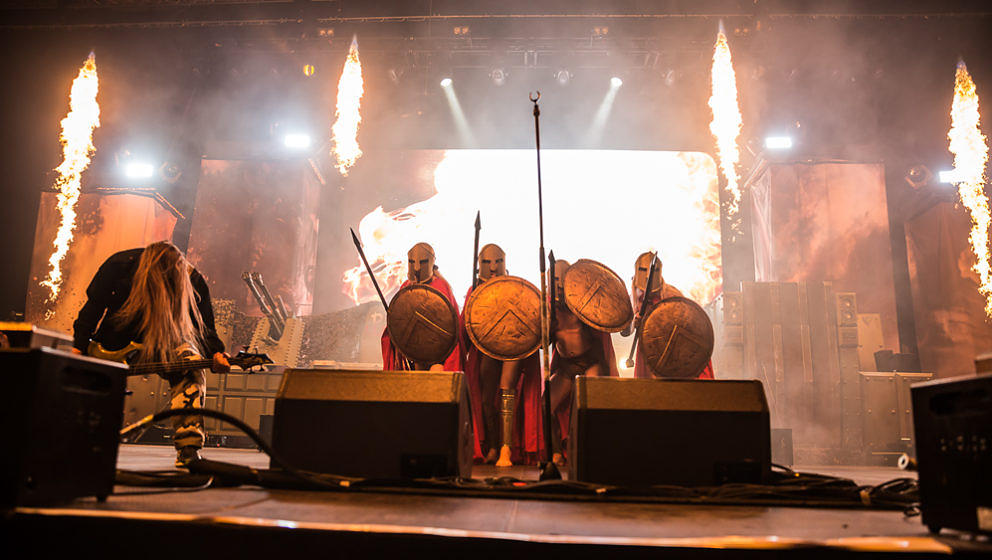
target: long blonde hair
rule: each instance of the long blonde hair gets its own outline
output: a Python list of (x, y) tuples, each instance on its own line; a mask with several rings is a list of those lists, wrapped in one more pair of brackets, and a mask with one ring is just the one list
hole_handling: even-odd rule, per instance
[(160, 241), (146, 247), (139, 260), (133, 279), (129, 296), (115, 318), (121, 325), (136, 325), (143, 338), (143, 347), (139, 356), (142, 361), (171, 361), (174, 357), (176, 349), (185, 344), (202, 353), (204, 335), (202, 318), (197, 305), (198, 296), (193, 288), (190, 277), (192, 267), (177, 247), (168, 241)]

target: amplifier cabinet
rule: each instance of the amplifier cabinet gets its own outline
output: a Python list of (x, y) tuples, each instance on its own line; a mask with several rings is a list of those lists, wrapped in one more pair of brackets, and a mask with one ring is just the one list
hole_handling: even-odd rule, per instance
[(0, 410), (0, 422), (6, 435), (5, 450), (0, 456), (0, 504), (6, 507), (26, 505), (49, 505), (68, 502), (77, 497), (94, 496), (103, 499), (113, 490), (123, 406), (127, 366), (48, 348), (0, 350), (0, 369), (5, 389), (11, 397)]
[(911, 389), (914, 427), (916, 439), (922, 522), (934, 533), (945, 527), (967, 531), (992, 533), (992, 374), (973, 377), (962, 377), (930, 381), (914, 385)]
[(713, 485), (728, 482), (763, 482), (770, 476), (771, 450), (769, 412), (761, 382), (752, 380), (667, 380), (578, 376), (576, 380), (568, 445), (569, 478), (573, 480), (626, 485)]
[(466, 383), (462, 372), (380, 372), (315, 369), (287, 369), (284, 374), (276, 400), (272, 432), (272, 447), (277, 454), (292, 466), (310, 471), (352, 476), (396, 478), (422, 478), (442, 476), (471, 477), (473, 441)]

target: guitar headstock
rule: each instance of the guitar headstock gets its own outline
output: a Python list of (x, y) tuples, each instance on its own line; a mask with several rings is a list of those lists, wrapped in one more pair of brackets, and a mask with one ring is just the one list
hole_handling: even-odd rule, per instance
[(229, 360), (232, 365), (236, 365), (247, 371), (254, 367), (266, 365), (275, 363), (266, 353), (250, 353), (242, 349), (238, 354)]

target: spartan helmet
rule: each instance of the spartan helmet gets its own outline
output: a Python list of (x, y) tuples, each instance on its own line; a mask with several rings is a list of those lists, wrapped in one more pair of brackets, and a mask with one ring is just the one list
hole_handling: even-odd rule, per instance
[(494, 276), (502, 276), (506, 275), (505, 259), (505, 253), (498, 245), (492, 244), (486, 244), (480, 251), (478, 256), (479, 264), (479, 279), (483, 282)]
[(408, 253), (408, 278), (411, 283), (424, 283), (428, 282), (432, 279), (434, 270), (435, 258), (434, 250), (429, 244), (421, 242), (413, 246)]
[(648, 275), (653, 257), (655, 261), (655, 270), (650, 285), (650, 292), (654, 292), (660, 289), (663, 283), (661, 271), (662, 267), (662, 263), (657, 257), (655, 253), (649, 252), (644, 252), (637, 258), (635, 266), (635, 274), (633, 280), (633, 287), (647, 293)]

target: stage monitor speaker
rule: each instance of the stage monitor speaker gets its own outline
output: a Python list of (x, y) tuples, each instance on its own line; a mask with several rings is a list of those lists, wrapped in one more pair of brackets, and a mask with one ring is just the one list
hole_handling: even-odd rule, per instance
[(764, 482), (769, 477), (771, 449), (769, 411), (760, 381), (639, 379), (580, 376), (576, 378), (568, 446), (569, 478), (574, 480), (623, 485), (714, 485), (730, 482)]
[(48, 348), (32, 349), (12, 349), (0, 351), (0, 373), (7, 398), (0, 410), (0, 423), (4, 431), (4, 448), (0, 456), (0, 504), (8, 507), (24, 505), (50, 505), (68, 502), (77, 497), (94, 496), (103, 499), (113, 491), (120, 431), (122, 423), (127, 366)]
[(917, 384), (911, 387), (911, 394), (917, 458), (922, 521), (934, 534), (944, 527), (965, 531), (992, 533), (992, 374), (936, 380)]
[(287, 369), (284, 375), (276, 400), (272, 430), (272, 446), (277, 455), (292, 466), (310, 471), (351, 476), (383, 478), (422, 478), (444, 476), (471, 477), (473, 446), (471, 420), (464, 374), (460, 372), (401, 372)]

